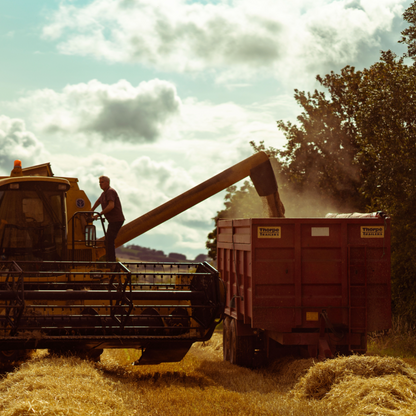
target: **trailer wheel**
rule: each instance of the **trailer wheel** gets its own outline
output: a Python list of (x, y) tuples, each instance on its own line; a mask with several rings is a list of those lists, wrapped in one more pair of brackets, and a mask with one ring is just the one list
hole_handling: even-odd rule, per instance
[(98, 362), (100, 361), (100, 357), (103, 352), (103, 349), (92, 349), (88, 350), (82, 351), (83, 355), (79, 358), (87, 359), (86, 360), (94, 362)]
[(251, 368), (253, 364), (254, 348), (254, 336), (238, 336), (236, 329), (236, 320), (232, 318), (230, 325), (230, 361), (231, 363), (239, 366)]
[(223, 323), (223, 360), (226, 361), (230, 361), (230, 352), (231, 348), (230, 341), (231, 336), (230, 331), (230, 324), (231, 318), (227, 316), (224, 320)]

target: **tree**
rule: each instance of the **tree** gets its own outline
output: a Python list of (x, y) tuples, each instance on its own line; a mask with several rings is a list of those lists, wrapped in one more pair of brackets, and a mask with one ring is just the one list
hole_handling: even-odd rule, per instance
[(295, 97), (304, 110), (298, 118), (299, 126), (279, 121), (277, 126), (283, 130), (288, 141), (283, 151), (272, 150), (282, 161), (282, 171), (288, 183), (292, 183), (300, 195), (306, 189), (312, 189), (319, 195), (333, 198), (338, 201), (338, 206), (345, 204), (360, 210), (386, 210), (392, 217), (392, 286), (395, 311), (413, 321), (416, 319), (416, 262), (414, 258), (414, 249), (416, 241), (416, 123), (416, 67), (405, 65), (402, 57), (398, 58), (390, 51), (382, 53), (381, 60), (362, 72), (348, 65), (338, 75), (332, 72), (324, 77), (316, 77), (322, 86), (327, 89), (329, 98), (317, 91), (312, 95), (296, 91)]
[(402, 37), (399, 43), (407, 44), (408, 48), (407, 54), (406, 52), (404, 56), (414, 59), (416, 58), (416, 2), (414, 1), (404, 13), (403, 18), (411, 25), (401, 32)]
[(363, 71), (356, 71), (354, 67), (347, 66), (338, 74), (333, 73), (317, 79), (328, 92), (329, 98), (323, 93), (316, 91), (313, 95), (295, 91), (295, 98), (305, 111), (298, 117), (301, 127), (280, 121), (277, 126), (283, 130), (288, 141), (283, 151), (278, 151), (277, 155), (282, 161), (282, 170), (288, 181), (294, 184), (301, 191), (307, 188), (333, 198), (340, 204), (350, 205), (356, 209), (375, 208), (387, 209), (391, 212), (401, 208), (403, 199), (412, 197), (415, 181), (413, 164), (416, 159), (415, 134), (415, 113), (416, 73), (415, 68), (405, 65), (402, 58), (398, 59), (392, 51), (382, 53), (381, 60)]
[(355, 127), (355, 141), (358, 146), (355, 161), (361, 167), (362, 175), (361, 194), (370, 200), (370, 205), (388, 209), (391, 213), (401, 210), (404, 198), (412, 197), (416, 178), (414, 174), (414, 163), (416, 159), (415, 134), (415, 116), (416, 72), (414, 67), (405, 65), (402, 58), (398, 59), (390, 50), (382, 53), (381, 60), (362, 72), (349, 67), (342, 69), (340, 76), (333, 73), (322, 79), (318, 77), (323, 86), (327, 88), (333, 101), (338, 103), (343, 107), (345, 112), (352, 114), (352, 123)]
[[(392, 216), (392, 285), (394, 311), (412, 321), (416, 321), (416, 262), (414, 255), (416, 244), (416, 135), (416, 65), (406, 65), (403, 58), (399, 58), (391, 51), (382, 52), (380, 60), (366, 69), (359, 71), (348, 65), (337, 74), (333, 72), (323, 77), (316, 77), (325, 93), (317, 90), (312, 94), (295, 90), (295, 98), (302, 108), (297, 124), (278, 122), (278, 128), (284, 132), (287, 142), (283, 150), (271, 148), (266, 149), (263, 143), (258, 144), (252, 143), (254, 150), (265, 150), (278, 159), (280, 166), (279, 190), (288, 216), (296, 216), (300, 207), (310, 207), (310, 203), (305, 203), (306, 197), (323, 204), (307, 216), (321, 215), (330, 207), (338, 211), (385, 210)], [(405, 20), (410, 23), (409, 28), (403, 31), (401, 42), (407, 44), (408, 50), (404, 56), (416, 60), (416, 1), (404, 13)], [(226, 204), (225, 215), (232, 216), (234, 199), (230, 196)]]
[[(343, 107), (342, 103), (326, 97), (325, 93), (316, 91), (312, 94), (295, 90), (295, 99), (304, 110), (298, 118), (299, 125), (294, 125), (289, 122), (278, 121), (276, 126), (284, 132), (287, 142), (284, 150), (270, 149), (266, 152), (280, 160), (281, 171), (279, 182), (282, 192), (282, 200), (289, 216), (305, 215), (314, 216), (324, 215), (330, 210), (342, 211), (361, 210), (366, 207), (366, 200), (360, 192), (362, 177), (361, 167), (355, 162), (358, 149), (356, 138), (356, 130), (352, 114)], [(305, 205), (305, 199), (308, 199), (308, 207), (315, 207), (309, 212), (299, 212)], [(252, 142), (253, 147), (256, 151), (265, 150), (262, 142), (259, 146)]]
[(317, 91), (312, 95), (296, 91), (295, 97), (305, 111), (298, 117), (300, 127), (278, 121), (278, 126), (284, 131), (288, 141), (284, 150), (276, 153), (282, 160), (283, 171), (288, 180), (294, 182), (300, 191), (306, 188), (316, 190), (317, 195), (324, 194), (338, 200), (338, 207), (345, 203), (357, 210), (385, 210), (392, 216), (392, 286), (395, 312), (412, 320), (416, 320), (416, 262), (414, 258), (414, 249), (416, 241), (416, 213), (414, 209), (416, 200), (416, 67), (404, 64), (403, 58), (398, 58), (390, 51), (382, 53), (381, 60), (362, 72), (348, 65), (338, 75), (332, 72), (324, 77), (316, 78), (327, 91), (329, 98)]

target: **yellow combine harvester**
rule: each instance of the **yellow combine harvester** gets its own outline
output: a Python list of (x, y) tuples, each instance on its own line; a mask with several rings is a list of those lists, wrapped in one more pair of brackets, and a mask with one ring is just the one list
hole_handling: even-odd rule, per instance
[[(143, 263), (109, 263), (105, 261), (105, 237), (96, 240), (96, 230), (92, 220), (91, 204), (84, 191), (79, 190), (77, 178), (60, 178), (54, 177), (49, 163), (11, 172), (11, 177), (0, 177), (0, 356), (3, 361), (13, 361), (21, 358), (28, 349), (48, 349), (58, 351), (69, 351), (93, 359), (98, 359), (103, 348), (138, 348), (142, 350), (140, 365), (181, 360), (194, 342), (209, 339), (223, 315), (225, 299), (224, 285), (216, 270), (207, 263)], [(278, 201), (277, 187), (268, 157), (263, 153), (258, 153), (126, 225), (120, 231), (115, 246), (119, 246), (247, 176), (251, 175), (260, 193), (268, 201)], [(274, 209), (279, 209), (277, 202)]]

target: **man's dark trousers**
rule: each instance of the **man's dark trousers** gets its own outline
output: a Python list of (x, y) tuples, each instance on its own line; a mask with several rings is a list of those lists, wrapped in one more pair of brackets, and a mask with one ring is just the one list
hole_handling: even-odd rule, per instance
[(125, 221), (118, 221), (114, 222), (109, 222), (109, 223), (106, 236), (106, 258), (108, 262), (115, 262), (116, 260), (115, 249), (115, 240), (119, 231), (122, 226), (124, 222)]

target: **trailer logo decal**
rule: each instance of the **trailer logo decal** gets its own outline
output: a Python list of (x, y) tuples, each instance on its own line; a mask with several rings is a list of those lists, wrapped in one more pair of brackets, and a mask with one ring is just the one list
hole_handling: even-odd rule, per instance
[(361, 226), (361, 238), (384, 238), (384, 226)]
[(319, 313), (317, 312), (306, 312), (306, 320), (309, 321), (319, 321)]
[(258, 238), (281, 238), (281, 227), (269, 226), (267, 226), (262, 227), (258, 227)]

